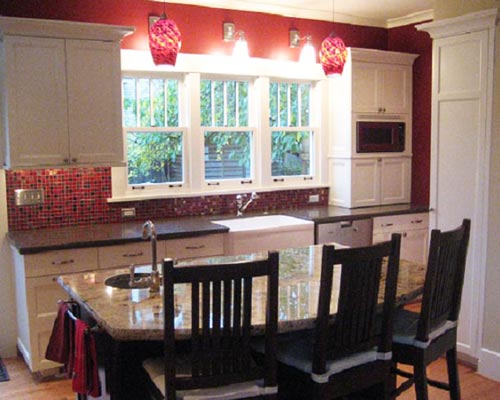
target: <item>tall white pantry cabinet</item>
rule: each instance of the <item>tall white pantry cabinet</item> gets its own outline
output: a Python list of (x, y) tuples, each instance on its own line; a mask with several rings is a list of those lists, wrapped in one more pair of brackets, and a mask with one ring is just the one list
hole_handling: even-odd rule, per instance
[(124, 35), (133, 32), (133, 28), (69, 22), (0, 17), (0, 30), (3, 36), (0, 45), (1, 56), (2, 116), (0, 160), (5, 168), (101, 165), (124, 165), (124, 151), (121, 126), (121, 93), (120, 42)]
[(486, 246), (488, 239), (488, 217), (489, 207), (488, 190), (490, 171), (490, 158), (493, 117), (493, 76), (495, 57), (495, 31), (498, 18), (498, 9), (492, 9), (419, 25), (418, 29), (429, 33), (433, 40), (431, 145), (431, 169), (430, 206), (433, 210), (430, 216), (430, 228), (448, 229), (459, 226), (463, 218), (471, 218), (471, 229), (458, 329), (458, 351), (479, 366), (479, 372), (491, 376), (498, 375), (499, 358), (481, 348), (486, 269)]
[[(417, 56), (413, 54), (354, 48), (349, 48), (347, 61), (342, 76), (330, 78), (330, 98), (332, 99), (330, 121), (331, 130), (328, 161), (329, 165), (330, 196), (329, 204), (349, 208), (410, 202), (411, 178), (411, 135), (412, 113), (412, 65)], [(356, 121), (393, 121), (404, 122), (406, 126), (405, 148), (403, 152), (391, 153), (357, 153), (356, 148)]]

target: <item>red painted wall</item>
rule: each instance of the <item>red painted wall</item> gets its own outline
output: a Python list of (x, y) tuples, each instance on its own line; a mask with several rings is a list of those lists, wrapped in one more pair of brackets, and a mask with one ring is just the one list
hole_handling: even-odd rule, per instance
[[(318, 50), (322, 39), (334, 31), (343, 38), (347, 46), (410, 52), (420, 54), (414, 65), (412, 203), (420, 205), (429, 205), (431, 62), (431, 40), (426, 33), (417, 32), (413, 25), (388, 30), (384, 29), (296, 18), (283, 17), (274, 15), (167, 3), (165, 11), (178, 25), (182, 35), (182, 53), (205, 54), (231, 54), (233, 44), (222, 41), (222, 22), (234, 22), (237, 30), (245, 31), (252, 57), (298, 60), (300, 50), (288, 48), (289, 28), (298, 29), (302, 35), (311, 35), (314, 47)], [(148, 49), (148, 15), (161, 15), (164, 10), (164, 4), (156, 1), (132, 0), (8, 0), (0, 2), (0, 15), (30, 18), (53, 19), (132, 26), (136, 27), (135, 33), (125, 38), (122, 43), (122, 48), (137, 49)], [(98, 197), (92, 189), (80, 191), (76, 197), (71, 185), (64, 184), (64, 178), (59, 184), (69, 188), (55, 196), (61, 201), (69, 200), (73, 207), (60, 207), (60, 213), (52, 217), (53, 210), (16, 208), (13, 204), (13, 189), (32, 186), (33, 174), (45, 177), (45, 170), (20, 172), (10, 171), (7, 175), (8, 183), (9, 225), (29, 229), (98, 222), (113, 222), (119, 219), (117, 212), (122, 205), (107, 204), (105, 200), (109, 195), (110, 183), (109, 169), (73, 170), (71, 181), (74, 187), (86, 188), (88, 183), (82, 176), (97, 176), (105, 182)], [(183, 212), (197, 211), (199, 213), (218, 213), (225, 209), (227, 199), (223, 196), (210, 196), (203, 201), (184, 199)], [(166, 202), (148, 201), (132, 205), (141, 210), (140, 214), (149, 215), (165, 208)], [(290, 201), (309, 191), (285, 191)], [(87, 200), (94, 202), (94, 214), (83, 213)], [(55, 190), (47, 180), (46, 193)], [(270, 198), (267, 207), (274, 207)], [(52, 207), (58, 207), (60, 203), (54, 203)]]
[[(166, 14), (177, 23), (182, 35), (182, 53), (205, 54), (231, 54), (233, 44), (224, 42), (222, 38), (223, 22), (234, 22), (237, 30), (243, 30), (246, 34), (251, 57), (276, 58), (298, 60), (300, 49), (290, 49), (288, 45), (289, 28), (297, 28), (302, 35), (311, 35), (314, 47), (318, 50), (322, 40), (335, 28), (335, 32), (343, 38), (347, 46), (386, 49), (388, 33), (386, 29), (356, 26), (347, 24), (334, 24), (329, 22), (285, 17), (268, 14), (167, 3), (165, 7)], [(164, 10), (164, 3), (154, 1), (132, 0), (13, 0), (1, 2), (0, 14), (6, 16), (53, 19), (135, 26), (137, 31), (123, 40), (122, 48), (148, 49), (148, 15), (161, 15)]]
[(413, 24), (402, 27), (389, 29), (388, 50), (420, 54), (415, 61), (413, 71), (413, 118), (412, 149), (413, 153), (412, 164), (412, 204), (429, 205), (430, 173), (431, 119), (432, 49), (432, 41), (428, 33), (417, 31)]

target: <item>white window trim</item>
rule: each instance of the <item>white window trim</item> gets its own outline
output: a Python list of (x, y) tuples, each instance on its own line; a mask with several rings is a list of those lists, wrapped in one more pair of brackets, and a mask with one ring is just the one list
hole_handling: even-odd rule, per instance
[[(289, 61), (251, 58), (242, 63), (233, 57), (227, 56), (178, 54), (176, 66), (155, 66), (148, 51), (132, 50), (121, 50), (122, 68), (124, 75), (139, 76), (146, 71), (149, 76), (168, 72), (177, 76), (185, 75), (184, 84), (189, 89), (180, 91), (180, 96), (187, 95), (187, 99), (180, 97), (180, 104), (186, 104), (187, 110), (182, 110), (180, 120), (182, 127), (177, 130), (187, 129), (184, 133), (184, 147), (189, 150), (184, 152), (184, 183), (182, 187), (168, 187), (168, 184), (156, 187), (148, 187), (143, 190), (131, 190), (128, 184), (127, 167), (112, 167), (112, 196), (107, 202), (116, 202), (166, 198), (199, 196), (209, 194), (231, 194), (249, 190), (256, 191), (314, 188), (327, 186), (327, 166), (325, 162), (328, 146), (328, 99), (327, 80), (319, 64), (307, 65)], [(223, 79), (251, 78), (252, 88), (249, 101), (250, 115), (256, 116), (257, 121), (249, 120), (249, 129), (253, 129), (253, 148), (255, 164), (251, 184), (241, 184), (240, 180), (220, 180), (221, 184), (215, 187), (207, 185), (204, 178), (204, 140), (200, 125), (199, 111), (188, 114), (189, 110), (199, 110), (199, 96), (191, 96), (190, 93), (199, 93), (200, 77), (210, 75)], [(259, 104), (268, 104), (269, 81), (274, 78), (280, 80), (312, 82), (311, 109), (320, 111), (311, 115), (311, 123), (314, 128), (314, 147), (313, 152), (314, 162), (310, 169), (314, 175), (314, 180), (304, 180), (304, 176), (296, 177), (288, 177), (282, 182), (274, 182), (270, 169), (270, 146), (264, 142), (270, 138), (268, 107), (258, 107)]]

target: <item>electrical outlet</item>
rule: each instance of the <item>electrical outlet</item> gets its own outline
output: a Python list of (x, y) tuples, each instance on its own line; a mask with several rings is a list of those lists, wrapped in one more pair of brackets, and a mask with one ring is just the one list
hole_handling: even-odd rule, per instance
[(121, 214), (122, 218), (131, 218), (136, 216), (135, 208), (122, 208), (121, 210)]
[(309, 203), (314, 203), (319, 202), (319, 194), (314, 194), (316, 195), (310, 195), (309, 198)]
[(17, 206), (34, 205), (43, 204), (44, 197), (44, 193), (43, 189), (15, 189), (15, 203)]

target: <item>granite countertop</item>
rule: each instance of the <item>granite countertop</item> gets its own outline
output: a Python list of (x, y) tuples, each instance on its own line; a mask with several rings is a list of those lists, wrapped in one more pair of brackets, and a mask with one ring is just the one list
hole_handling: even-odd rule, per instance
[[(83, 307), (103, 330), (108, 332), (114, 339), (122, 341), (141, 340), (161, 340), (163, 336), (162, 293), (151, 295), (148, 289), (119, 289), (106, 286), (104, 282), (108, 277), (129, 272), (125, 269), (119, 270), (102, 270), (61, 276), (57, 280), (69, 296)], [(279, 318), (279, 332), (283, 332), (312, 327), (316, 313), (320, 279), (321, 253), (322, 245), (300, 248), (280, 250)], [(423, 265), (401, 260), (397, 292), (398, 304), (406, 303), (419, 295), (423, 286), (425, 269)], [(177, 309), (176, 332), (179, 338), (189, 335), (190, 321), (190, 296), (187, 285), (178, 284), (175, 288), (175, 304)], [(254, 284), (254, 311), (252, 317), (257, 332), (264, 326), (265, 308), (265, 280), (259, 278)], [(335, 309), (339, 290), (340, 268), (334, 273), (334, 289), (332, 297), (332, 313)], [(198, 264), (219, 262), (218, 257), (190, 261)], [(250, 255), (236, 256), (240, 259), (245, 258), (263, 257), (264, 252)], [(189, 264), (189, 262), (179, 262), (179, 265)]]
[[(142, 241), (142, 221), (127, 222), (48, 229), (17, 231), (9, 231), (8, 236), (12, 245), (22, 254), (33, 254), (46, 251), (88, 247), (107, 246)], [(273, 214), (282, 214), (310, 220), (318, 224), (325, 223), (359, 219), (377, 216), (427, 212), (428, 207), (405, 205), (398, 205), (358, 208), (350, 209), (332, 206), (310, 207), (293, 210), (274, 211)], [(154, 220), (159, 240), (163, 240), (227, 232), (228, 228), (210, 221), (236, 217), (232, 215), (214, 215), (212, 216), (197, 216)], [(245, 216), (263, 215), (263, 212), (255, 213), (247, 212)]]

